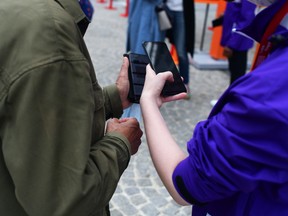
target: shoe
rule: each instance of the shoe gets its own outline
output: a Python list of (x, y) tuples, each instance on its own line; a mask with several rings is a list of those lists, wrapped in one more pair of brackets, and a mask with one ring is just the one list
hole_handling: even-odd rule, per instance
[(219, 100), (212, 100), (211, 99), (210, 104), (213, 108), (215, 105), (218, 101)]

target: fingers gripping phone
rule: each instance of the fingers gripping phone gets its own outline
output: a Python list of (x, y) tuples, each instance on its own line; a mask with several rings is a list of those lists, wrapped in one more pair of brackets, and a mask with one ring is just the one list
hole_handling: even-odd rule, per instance
[(162, 96), (169, 96), (184, 92), (188, 92), (183, 82), (179, 72), (176, 65), (175, 64), (168, 48), (165, 42), (153, 42), (147, 41), (142, 44), (147, 55), (149, 59), (150, 64), (152, 68), (156, 73), (157, 74), (163, 72), (169, 71), (173, 72), (174, 82), (169, 82), (167, 80), (162, 91)]
[(128, 75), (130, 84), (130, 87), (128, 95), (128, 99), (133, 103), (139, 103), (143, 88), (145, 80), (146, 71), (146, 67), (149, 63), (149, 58), (145, 55), (138, 54), (134, 53), (127, 53), (129, 54), (124, 54), (124, 56), (128, 57), (129, 61)]

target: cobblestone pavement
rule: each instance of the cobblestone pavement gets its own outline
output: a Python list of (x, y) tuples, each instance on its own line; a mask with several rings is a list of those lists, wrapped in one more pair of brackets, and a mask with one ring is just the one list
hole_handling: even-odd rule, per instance
[[(191, 206), (186, 207), (182, 207), (178, 205), (172, 200), (164, 187), (155, 170), (151, 161), (146, 143), (145, 134), (144, 134), (139, 152), (131, 158), (130, 164), (122, 176), (116, 191), (110, 203), (111, 212), (112, 216), (157, 216), (175, 216), (191, 215)], [(113, 6), (117, 9), (113, 10), (107, 9), (108, 3), (100, 3), (96, 0), (93, 1), (95, 11), (93, 20), (85, 36), (85, 39), (93, 61), (98, 81), (103, 86), (114, 83), (118, 74), (122, 61), (122, 56), (125, 50), (127, 18), (121, 16), (125, 11), (125, 0), (114, 1)], [(191, 138), (195, 124), (201, 120), (206, 118), (211, 110), (210, 100), (218, 98), (228, 85), (229, 75), (227, 72), (214, 70), (212, 71), (202, 71), (190, 66), (190, 86), (192, 96), (190, 100), (171, 102), (163, 105), (161, 111), (166, 121), (173, 136), (184, 151), (186, 151), (186, 142)], [(197, 30), (196, 41), (196, 47), (199, 47), (205, 10), (205, 5), (196, 4), (196, 26)], [(205, 38), (204, 51), (209, 50), (210, 42), (209, 38), (211, 33), (207, 31)], [(144, 131), (142, 122), (141, 125)]]

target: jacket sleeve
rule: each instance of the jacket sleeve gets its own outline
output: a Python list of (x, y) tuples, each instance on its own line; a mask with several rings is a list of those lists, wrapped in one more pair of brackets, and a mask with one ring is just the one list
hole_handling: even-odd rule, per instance
[(85, 73), (87, 65), (80, 61), (58, 61), (57, 63), (49, 64), (31, 70), (16, 80), (10, 88), (6, 102), (7, 116), (5, 123), (5, 132), (3, 138), (3, 152), (6, 165), (15, 186), (15, 193), (20, 204), (29, 216), (52, 216), (59, 215), (63, 216), (96, 215), (103, 215), (103, 210), (108, 203), (114, 192), (121, 175), (128, 164), (130, 157), (127, 139), (119, 134), (115, 133), (104, 134), (105, 117), (103, 111), (104, 103), (102, 91), (98, 91), (98, 95), (95, 96), (89, 73)]
[(104, 87), (103, 90), (105, 101), (105, 113), (106, 119), (108, 119), (112, 117), (120, 118), (123, 112), (123, 109), (121, 99), (118, 92), (116, 85), (109, 85), (111, 86)]

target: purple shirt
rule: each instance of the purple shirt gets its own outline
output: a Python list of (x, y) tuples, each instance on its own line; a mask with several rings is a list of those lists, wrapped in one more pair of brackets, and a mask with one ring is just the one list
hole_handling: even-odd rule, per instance
[[(288, 215), (288, 81), (288, 29), (282, 26), (278, 28), (276, 34), (282, 34), (282, 40), (266, 60), (253, 71), (240, 78), (232, 84), (222, 96), (209, 115), (208, 119), (197, 124), (192, 138), (187, 145), (189, 156), (176, 167), (173, 176), (174, 185), (179, 193), (184, 199), (193, 204), (193, 216), (204, 216), (208, 214), (212, 216), (232, 216), (267, 215), (272, 216), (281, 215)], [(261, 12), (266, 13), (258, 22), (264, 22), (263, 17), (270, 19), (271, 15), (267, 14), (272, 6)], [(279, 4), (285, 0), (278, 0)], [(252, 24), (257, 25), (257, 21)], [(252, 25), (251, 29), (256, 29)]]
[(239, 0), (241, 1), (228, 2), (224, 13), (223, 26), (221, 41), (220, 42), (222, 47), (226, 46), (232, 49), (239, 51), (246, 51), (253, 47), (253, 40), (238, 33), (232, 30), (235, 29), (241, 29), (249, 24), (254, 19), (255, 15), (255, 10), (256, 6), (250, 2), (246, 0)]

